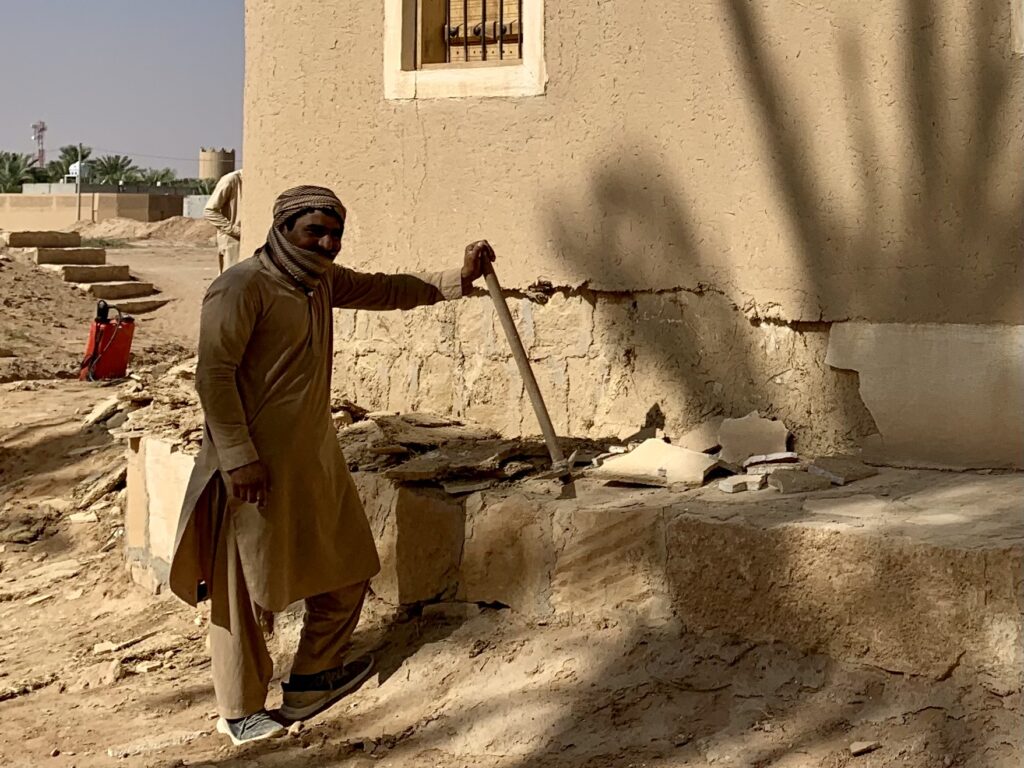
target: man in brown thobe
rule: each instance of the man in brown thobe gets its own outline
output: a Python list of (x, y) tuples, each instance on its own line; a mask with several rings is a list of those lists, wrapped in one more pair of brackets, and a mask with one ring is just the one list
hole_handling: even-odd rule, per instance
[(301, 720), (358, 685), (371, 671), (372, 659), (345, 660), (345, 649), (356, 625), (369, 579), (380, 569), (368, 522), (339, 445), (331, 417), (332, 307), (378, 310), (409, 309), (463, 296), (494, 254), (485, 240), (467, 246), (462, 269), (414, 275), (362, 274), (335, 264), (344, 228), (345, 209), (329, 189), (303, 186), (283, 193), (275, 203), (273, 223), (265, 243), (253, 256), (222, 274), (208, 289), (202, 309), (196, 382), (206, 419), (203, 445), (187, 490), (170, 575), (173, 592), (194, 606), (207, 592), (211, 600), (210, 642), (213, 678), (220, 716), (217, 727), (237, 744), (283, 734), (283, 727), (264, 710), (272, 666), (261, 629), (261, 613), (281, 611), (296, 600), (305, 600), (305, 620), (289, 679), (284, 685), (283, 717)]

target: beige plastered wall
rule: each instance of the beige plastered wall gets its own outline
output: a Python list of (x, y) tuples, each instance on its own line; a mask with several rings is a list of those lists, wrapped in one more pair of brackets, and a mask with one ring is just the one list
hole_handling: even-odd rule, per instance
[[(61, 230), (73, 226), (79, 219), (79, 207), (77, 195), (46, 195), (0, 194), (0, 229), (11, 231), (24, 230)], [(116, 217), (133, 219), (146, 222), (159, 221), (182, 213), (183, 197), (178, 195), (165, 195), (102, 193), (82, 194), (81, 207), (81, 221), (100, 221)]]
[[(823, 363), (829, 323), (853, 319), (902, 323), (1020, 324), (1024, 319), (1021, 261), (1024, 224), (1024, 61), (1011, 50), (1011, 4), (1003, 0), (798, 3), (736, 0), (661, 2), (545, 2), (546, 94), (522, 98), (385, 99), (383, 4), (320, 4), (287, 0), (246, 3), (244, 252), (262, 243), (274, 195), (295, 183), (322, 183), (336, 189), (351, 211), (341, 260), (353, 267), (389, 271), (456, 266), (466, 241), (486, 236), (496, 248), (504, 287), (522, 292), (541, 280), (552, 284), (545, 304), (518, 293), (516, 311), (560, 332), (547, 348), (531, 347), (564, 428), (598, 433), (641, 422), (655, 405), (677, 431), (716, 411), (737, 415), (748, 406), (786, 417), (812, 444), (823, 433), (852, 436), (871, 427), (852, 385)], [(420, 406), (498, 419), (508, 431), (535, 429), (499, 335), (481, 333), (474, 318), (487, 315), (486, 299), (472, 299), (408, 319), (347, 313), (338, 324), (336, 384), (372, 407)], [(423, 329), (440, 318), (436, 339), (426, 348)]]

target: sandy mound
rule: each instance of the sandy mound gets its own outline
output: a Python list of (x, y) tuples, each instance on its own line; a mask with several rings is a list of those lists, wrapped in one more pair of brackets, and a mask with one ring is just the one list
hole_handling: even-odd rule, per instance
[(144, 239), (160, 240), (170, 242), (202, 245), (215, 244), (216, 229), (208, 222), (203, 220), (184, 217), (173, 217), (157, 223)]
[(122, 218), (113, 218), (94, 223), (80, 223), (73, 228), (80, 233), (84, 239), (125, 240), (157, 240), (171, 243), (195, 245), (210, 245), (215, 244), (216, 229), (209, 223), (204, 220), (177, 216), (156, 222), (144, 222)]
[(150, 223), (124, 218), (112, 218), (97, 222), (80, 222), (71, 229), (79, 232), (84, 239), (131, 240), (147, 237), (157, 223)]
[(3, 309), (0, 313), (0, 381), (5, 381), (77, 375), (89, 330), (89, 324), (95, 314), (95, 302), (63, 282), (56, 274), (8, 260), (0, 260), (0, 305)]

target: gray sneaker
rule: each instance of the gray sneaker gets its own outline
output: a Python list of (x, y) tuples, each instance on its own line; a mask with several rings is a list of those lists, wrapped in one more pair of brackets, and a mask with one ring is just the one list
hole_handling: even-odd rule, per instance
[(282, 717), (292, 721), (304, 719), (320, 711), (347, 694), (355, 690), (364, 682), (374, 669), (374, 661), (371, 655), (354, 660), (342, 666), (311, 675), (303, 675), (291, 674), (288, 681), (282, 683), (283, 703), (279, 711)]
[(243, 718), (229, 720), (222, 717), (217, 721), (217, 731), (223, 734), (228, 735), (235, 746), (271, 738), (284, 736), (287, 732), (285, 727), (271, 718), (265, 709)]

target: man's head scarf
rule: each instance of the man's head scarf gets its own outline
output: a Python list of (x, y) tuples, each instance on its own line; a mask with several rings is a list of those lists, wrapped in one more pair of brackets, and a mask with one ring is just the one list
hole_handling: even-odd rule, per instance
[(297, 247), (286, 238), (280, 228), (290, 216), (304, 209), (326, 209), (335, 211), (343, 222), (346, 215), (345, 208), (333, 191), (324, 187), (304, 185), (289, 189), (279, 195), (275, 202), (273, 210), (273, 221), (264, 247), (277, 264), (307, 291), (312, 291), (332, 263), (331, 259), (316, 252)]

